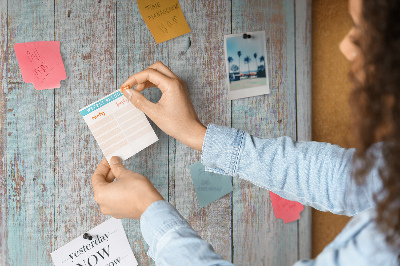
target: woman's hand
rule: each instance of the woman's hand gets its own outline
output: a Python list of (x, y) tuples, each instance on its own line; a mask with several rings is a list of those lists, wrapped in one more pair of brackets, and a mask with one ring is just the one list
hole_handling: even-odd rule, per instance
[[(126, 97), (140, 110), (146, 114), (159, 128), (169, 135), (188, 146), (201, 151), (206, 131), (206, 127), (201, 123), (196, 114), (188, 93), (186, 84), (161, 62), (157, 62), (144, 71), (137, 73), (128, 78), (121, 86), (121, 90)], [(151, 87), (158, 87), (162, 93), (161, 99), (156, 103), (151, 102), (143, 96), (140, 92)], [(130, 88), (136, 85), (135, 90)]]
[[(126, 169), (119, 157), (112, 157), (109, 165), (106, 159), (103, 159), (101, 163), (99, 164), (92, 177), (92, 184), (94, 192), (94, 199), (99, 204), (101, 212), (106, 215), (110, 215), (116, 218), (128, 218), (139, 219), (145, 210), (155, 201), (164, 200), (160, 193), (155, 188), (149, 180), (149, 179), (144, 176)], [(116, 178), (115, 182), (112, 181)]]

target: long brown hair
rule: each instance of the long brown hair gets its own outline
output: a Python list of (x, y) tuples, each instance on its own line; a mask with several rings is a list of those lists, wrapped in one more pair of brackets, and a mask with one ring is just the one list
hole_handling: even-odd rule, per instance
[[(381, 232), (385, 234), (387, 243), (395, 249), (400, 251), (400, 0), (362, 0), (362, 25), (360, 37), (355, 42), (359, 47), (363, 60), (359, 68), (355, 67), (350, 74), (354, 89), (350, 101), (355, 119), (355, 129), (357, 144), (357, 149), (355, 160), (362, 163), (357, 165), (353, 175), (360, 185), (365, 179), (367, 175), (374, 166), (377, 158), (367, 150), (375, 143), (380, 141), (382, 145), (382, 157), (385, 166), (379, 168), (379, 174), (382, 181), (383, 187), (374, 197), (377, 212), (376, 221)], [(359, 78), (356, 72), (361, 69), (363, 78)]]

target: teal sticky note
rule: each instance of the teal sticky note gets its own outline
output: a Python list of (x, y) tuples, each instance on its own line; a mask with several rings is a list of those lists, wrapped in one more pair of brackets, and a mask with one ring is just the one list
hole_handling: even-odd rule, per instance
[(209, 172), (206, 172), (204, 165), (203, 166), (200, 161), (195, 163), (190, 166), (190, 170), (195, 191), (199, 204), (201, 208), (207, 205), (221, 197), (233, 191), (233, 189), (230, 176), (227, 176)]

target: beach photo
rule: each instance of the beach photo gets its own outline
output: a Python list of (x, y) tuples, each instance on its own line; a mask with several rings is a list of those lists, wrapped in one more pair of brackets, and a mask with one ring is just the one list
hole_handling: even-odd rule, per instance
[(258, 31), (256, 32), (249, 32), (224, 36), (225, 55), (226, 73), (228, 89), (228, 96), (229, 100), (260, 95), (265, 94), (269, 94), (268, 67), (266, 49), (266, 44), (265, 31)]

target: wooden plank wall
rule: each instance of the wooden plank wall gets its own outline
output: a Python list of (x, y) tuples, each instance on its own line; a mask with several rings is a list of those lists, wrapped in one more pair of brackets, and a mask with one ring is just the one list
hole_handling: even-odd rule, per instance
[[(117, 88), (132, 74), (143, 70), (157, 61), (161, 61), (168, 65), (168, 53), (167, 42), (157, 45), (142, 18), (138, 9), (136, 1), (121, 1), (117, 3), (117, 57)], [(168, 199), (168, 151), (169, 141), (168, 136), (159, 129), (151, 122), (152, 126), (160, 140), (125, 162), (126, 167), (131, 170), (147, 176), (166, 200)], [(146, 254), (148, 247), (141, 234), (139, 221), (124, 219), (124, 226), (135, 255), (138, 261), (145, 265), (155, 264)], [(151, 101), (156, 102), (161, 97), (161, 93), (156, 87), (145, 91), (144, 95)]]
[[(312, 98), (311, 94), (312, 54), (312, 39), (311, 34), (312, 24), (311, 22), (312, 0), (307, 0), (303, 1), (297, 1), (295, 6), (296, 10), (295, 14), (296, 16), (296, 41), (296, 83), (297, 127), (297, 141), (312, 141), (312, 115), (311, 106)], [(311, 237), (310, 230), (312, 222), (311, 221), (311, 207), (305, 206), (304, 210), (301, 214), (301, 218), (298, 223), (299, 245), (299, 259), (304, 259), (311, 258)]]
[(68, 78), (62, 82), (62, 89), (54, 89), (55, 95), (55, 151), (56, 171), (54, 179), (56, 196), (55, 207), (55, 248), (57, 249), (95, 225), (104, 221), (109, 218), (101, 214), (98, 207), (93, 198), (93, 191), (91, 187), (91, 175), (103, 156), (86, 124), (85, 124), (78, 110), (115, 90), (115, 52), (116, 48), (115, 29), (116, 18), (115, 1), (57, 1), (54, 11), (55, 23), (55, 39), (61, 42), (61, 51)]
[[(101, 214), (93, 198), (90, 177), (103, 156), (78, 110), (115, 90), (132, 74), (142, 70), (156, 61), (162, 61), (187, 83), (190, 95), (200, 119), (206, 124), (213, 123), (238, 128), (261, 137), (275, 137), (285, 135), (302, 140), (310, 139), (310, 44), (310, 0), (270, 0), (246, 1), (232, 0), (199, 1), (179, 0), (181, 7), (192, 32), (161, 44), (157, 45), (140, 15), (135, 1), (34, 1), (0, 0), (0, 38), (1, 63), (0, 123), (1, 127), (0, 153), (0, 265), (52, 265), (50, 253), (82, 233), (109, 218)], [(290, 265), (300, 258), (310, 257), (310, 213), (307, 208), (300, 221), (287, 224), (275, 219), (267, 191), (260, 189), (246, 181), (233, 179), (234, 192), (199, 210), (188, 166), (200, 159), (200, 154), (169, 137), (152, 124), (159, 138), (158, 142), (125, 162), (128, 168), (147, 176), (164, 197), (174, 204), (200, 235), (212, 244), (219, 254), (238, 265)], [(227, 101), (223, 44), (224, 34), (266, 30), (271, 94), (232, 101)], [(62, 88), (54, 90), (36, 91), (32, 85), (23, 83), (13, 47), (15, 43), (54, 39), (61, 42), (61, 51), (68, 78), (61, 82)], [(155, 264), (146, 254), (148, 247), (141, 235), (138, 221), (124, 220), (124, 227), (135, 255), (142, 266)], [(154, 102), (160, 98), (161, 92), (153, 87), (144, 94)]]
[(9, 0), (7, 9), (8, 15), (7, 67), (6, 110), (6, 148), (5, 156), (7, 187), (7, 213), (6, 225), (7, 235), (6, 242), (7, 252), (5, 256), (6, 265), (34, 265), (42, 262), (50, 264), (49, 254), (54, 248), (54, 171), (54, 90), (39, 91), (34, 90), (30, 84), (26, 84), (22, 81), (18, 63), (13, 48), (15, 43), (26, 42), (38, 40), (49, 41), (54, 40), (54, 2), (25, 1)]
[(7, 79), (7, 47), (8, 33), (7, 31), (8, 27), (3, 25), (7, 25), (7, 0), (0, 0), (0, 70), (0, 89), (1, 87), (0, 96), (0, 166), (0, 264), (4, 265), (6, 260), (7, 252), (7, 245), (6, 241), (8, 233), (7, 230), (7, 182), (5, 158), (6, 146), (6, 135), (7, 131), (5, 130), (6, 120), (6, 92), (8, 84)]
[[(214, 123), (229, 126), (230, 122), (230, 103), (227, 99), (227, 94), (225, 89), (225, 77), (223, 41), (223, 36), (230, 33), (230, 1), (224, 0), (210, 1), (206, 0), (196, 1), (187, 0), (179, 1), (192, 32), (190, 35), (174, 39), (170, 44), (169, 57), (171, 69), (185, 81), (188, 87), (190, 96), (200, 120), (205, 124)], [(199, 208), (188, 166), (200, 160), (200, 153), (188, 147), (177, 141), (172, 140), (171, 151), (175, 156), (174, 160), (170, 162), (171, 174), (170, 183), (174, 184), (170, 191), (171, 200), (200, 236), (211, 243), (215, 250), (227, 260), (231, 260), (231, 201), (230, 194), (203, 208)], [(187, 43), (190, 37), (192, 46), (183, 55)], [(181, 47), (181, 49), (174, 48)]]
[[(294, 0), (286, 0), (260, 1), (257, 5), (253, 2), (233, 1), (232, 20), (232, 32), (237, 33), (249, 31), (266, 30), (270, 94), (261, 96), (248, 98), (232, 101), (232, 126), (243, 130), (251, 134), (261, 137), (275, 137), (285, 135), (296, 138), (296, 112), (295, 97), (294, 36)], [(297, 259), (298, 245), (297, 222), (286, 224), (281, 220), (275, 219), (269, 197), (269, 192), (243, 180), (234, 179), (233, 206), (233, 228), (234, 262), (240, 265), (292, 265)]]

